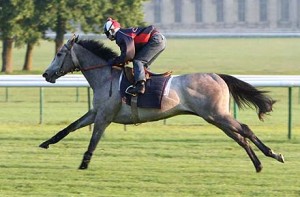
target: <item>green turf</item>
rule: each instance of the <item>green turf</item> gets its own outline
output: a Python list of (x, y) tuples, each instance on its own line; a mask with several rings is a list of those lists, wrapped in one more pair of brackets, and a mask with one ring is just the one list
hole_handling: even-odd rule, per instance
[(256, 126), (252, 127), (265, 143), (277, 151), (285, 154), (286, 163), (283, 164), (264, 156), (255, 148), (263, 164), (264, 168), (262, 172), (257, 174), (245, 152), (235, 143), (217, 129), (210, 126), (203, 126), (171, 125), (165, 126), (155, 123), (151, 123), (138, 126), (128, 126), (127, 131), (123, 131), (123, 125), (112, 125), (107, 131), (104, 138), (95, 153), (92, 161), (88, 170), (84, 171), (77, 170), (89, 139), (90, 133), (86, 128), (72, 134), (58, 144), (51, 146), (47, 151), (36, 147), (61, 127), (61, 125), (49, 125), (45, 126), (31, 125), (5, 125), (0, 127), (1, 144), (0, 149), (1, 164), (0, 181), (0, 190), (1, 196), (133, 196), (260, 196), (300, 196), (299, 181), (299, 140), (288, 140), (278, 132), (268, 131), (270, 127)]
[[(195, 196), (300, 196), (299, 181), (299, 156), (300, 117), (299, 88), (293, 88), (293, 133), (291, 141), (287, 139), (288, 93), (287, 88), (261, 88), (270, 91), (270, 95), (277, 101), (271, 116), (267, 116), (265, 122), (259, 122), (254, 110), (239, 111), (238, 120), (249, 125), (262, 140), (275, 151), (284, 154), (287, 163), (283, 164), (265, 156), (255, 148), (264, 168), (262, 172), (257, 175), (249, 158), (241, 148), (218, 129), (193, 116), (178, 116), (167, 120), (166, 125), (161, 121), (134, 126), (127, 126), (125, 132), (123, 125), (114, 124), (109, 127), (95, 154), (88, 170), (84, 171), (77, 170), (88, 144), (91, 133), (87, 128), (81, 129), (47, 150), (39, 149), (38, 145), (87, 111), (87, 88), (79, 88), (77, 93), (76, 88), (45, 88), (43, 125), (39, 125), (39, 88), (9, 88), (7, 98), (5, 88), (0, 88), (0, 196)], [(175, 74), (198, 72), (214, 72), (232, 74), (292, 74), (299, 75), (300, 49), (300, 39), (275, 39), (168, 39), (168, 45), (166, 50), (152, 67), (153, 71), (161, 72), (172, 69)], [(34, 73), (40, 74), (53, 59), (54, 43), (43, 42), (34, 51)], [(18, 74), (25, 74), (21, 71), (24, 55), (24, 49), (14, 49), (14, 66)], [(117, 49), (114, 43), (105, 41), (107, 45)]]

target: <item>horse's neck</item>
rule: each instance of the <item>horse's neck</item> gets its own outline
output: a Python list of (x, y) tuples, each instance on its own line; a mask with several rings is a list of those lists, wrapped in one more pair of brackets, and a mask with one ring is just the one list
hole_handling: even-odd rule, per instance
[(93, 90), (107, 88), (107, 84), (110, 84), (110, 81), (120, 75), (120, 72), (112, 72), (111, 68), (107, 66), (106, 67), (107, 62), (80, 46), (77, 46), (75, 50), (76, 55), (80, 63), (80, 67), (82, 68), (82, 72), (85, 77), (87, 80), (90, 86)]

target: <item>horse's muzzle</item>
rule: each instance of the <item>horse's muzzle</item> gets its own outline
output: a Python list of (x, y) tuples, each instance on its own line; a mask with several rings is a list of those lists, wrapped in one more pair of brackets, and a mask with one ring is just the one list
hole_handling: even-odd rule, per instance
[(43, 73), (42, 77), (44, 77), (47, 82), (51, 82), (50, 77), (50, 75), (46, 72), (44, 73)]
[(49, 74), (46, 70), (46, 72), (42, 74), (42, 77), (44, 77), (46, 81), (51, 83), (55, 83), (56, 79), (53, 74), (52, 76), (50, 72)]
[(45, 72), (46, 73), (43, 73), (42, 77), (47, 78), (48, 76), (49, 75)]

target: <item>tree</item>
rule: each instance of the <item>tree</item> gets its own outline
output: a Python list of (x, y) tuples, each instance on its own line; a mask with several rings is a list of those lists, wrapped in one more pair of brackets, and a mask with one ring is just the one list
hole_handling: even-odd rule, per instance
[(28, 71), (32, 70), (32, 56), (34, 47), (44, 35), (46, 30), (47, 30), (50, 22), (50, 18), (47, 13), (48, 13), (49, 9), (49, 0), (44, 0), (42, 1), (38, 0), (34, 0), (33, 9), (33, 13), (31, 17), (24, 20), (23, 20), (21, 25), (24, 32), (22, 36), (18, 38), (16, 44), (20, 46), (24, 45), (25, 42), (26, 46), (26, 50), (25, 59), (23, 67), (23, 70), (27, 70)]
[(116, 0), (111, 0), (110, 3), (110, 8), (107, 10), (106, 15), (107, 17), (111, 17), (118, 20), (124, 27), (130, 27), (142, 25), (145, 25), (144, 19), (143, 8), (143, 2), (147, 1), (145, 0), (122, 0), (124, 1)]
[(57, 52), (64, 43), (64, 34), (67, 32), (77, 31), (79, 28), (85, 32), (102, 32), (102, 27), (107, 17), (112, 17), (118, 19), (121, 24), (125, 26), (134, 26), (144, 24), (143, 20), (142, 3), (146, 0), (113, 0), (111, 1), (105, 0), (35, 0), (31, 1), (17, 0), (0, 0), (0, 26), (1, 38), (3, 42), (2, 61), (2, 72), (6, 72), (11, 73), (13, 70), (12, 55), (13, 43), (17, 46), (23, 46), (25, 43), (27, 47), (23, 70), (32, 70), (32, 52), (34, 47), (43, 36), (46, 30), (50, 28), (56, 33), (55, 42), (55, 52)]
[(86, 32), (89, 31), (94, 32), (96, 27), (95, 24), (97, 24), (102, 17), (102, 13), (107, 9), (107, 5), (109, 4), (107, 0), (52, 0), (50, 4), (51, 9), (50, 11), (52, 20), (50, 27), (56, 33), (55, 42), (55, 51), (57, 52), (59, 48), (63, 45), (64, 39), (64, 34), (69, 31), (74, 31), (79, 28), (79, 23), (82, 30)]
[(113, 0), (109, 1), (105, 0), (55, 0), (56, 4), (52, 4), (53, 8), (51, 12), (56, 14), (55, 21), (53, 21), (52, 29), (56, 32), (56, 36), (55, 40), (56, 46), (56, 52), (63, 45), (64, 39), (64, 34), (68, 31), (74, 31), (78, 27), (85, 32), (102, 32), (102, 27), (107, 17), (113, 17), (119, 20), (123, 25), (127, 26), (131, 26), (140, 25), (144, 24), (143, 19), (144, 15), (142, 9), (143, 4), (142, 3), (146, 0)]
[(32, 13), (32, 1), (16, 0), (0, 0), (0, 24), (1, 38), (3, 42), (2, 61), (2, 67), (1, 72), (5, 72), (9, 73), (13, 72), (13, 63), (12, 54), (14, 39), (22, 34), (22, 30), (20, 22), (26, 18), (30, 17)]

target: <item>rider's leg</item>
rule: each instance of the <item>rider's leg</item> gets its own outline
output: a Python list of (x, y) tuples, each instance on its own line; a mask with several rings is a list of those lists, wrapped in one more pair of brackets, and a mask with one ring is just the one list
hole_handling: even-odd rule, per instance
[(140, 60), (133, 60), (134, 76), (135, 82), (136, 82), (134, 90), (135, 90), (135, 93), (139, 93), (143, 94), (145, 91), (145, 82), (146, 80), (144, 67), (146, 63)]
[(162, 34), (158, 33), (151, 37), (149, 41), (143, 48), (143, 49), (136, 54), (135, 59), (138, 59), (144, 61), (145, 65), (144, 65), (146, 68), (150, 66), (152, 64), (165, 48), (166, 46), (166, 39)]
[(131, 89), (128, 90), (128, 93), (135, 94), (142, 93), (142, 95), (145, 91), (145, 74), (144, 67), (148, 67), (158, 56), (165, 48), (166, 44), (166, 40), (164, 36), (158, 33), (152, 36), (149, 41), (136, 55), (133, 61), (133, 65), (136, 85)]
[(145, 83), (146, 79), (145, 76), (145, 72), (144, 68), (145, 62), (144, 62), (140, 60), (135, 59), (134, 61), (133, 59), (133, 63), (134, 77), (135, 83), (134, 87), (131, 88), (127, 90), (128, 93), (133, 95), (140, 94), (144, 94), (145, 90)]

